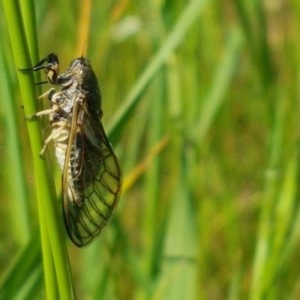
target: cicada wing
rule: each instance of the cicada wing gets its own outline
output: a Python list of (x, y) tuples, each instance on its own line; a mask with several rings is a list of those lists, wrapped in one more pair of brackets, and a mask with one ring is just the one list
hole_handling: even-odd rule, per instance
[(117, 159), (106, 136), (100, 120), (91, 119), (85, 110), (85, 120), (83, 125), (74, 134), (70, 134), (68, 146), (65, 162), (69, 166), (64, 169), (63, 176), (63, 209), (66, 228), (71, 239), (76, 245), (80, 247), (88, 244), (99, 234), (110, 218), (114, 210), (117, 205), (121, 189), (121, 174)]

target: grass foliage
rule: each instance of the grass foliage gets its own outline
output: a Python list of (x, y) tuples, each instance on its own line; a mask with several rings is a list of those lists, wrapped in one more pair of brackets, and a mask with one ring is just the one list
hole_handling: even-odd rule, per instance
[[(299, 257), (300, 219), (298, 179), (299, 163), (299, 121), (300, 112), (298, 83), (300, 7), (297, 1), (248, 1), (237, 0), (218, 2), (208, 0), (172, 1), (46, 1), (2, 1), (0, 11), (0, 97), (0, 180), (1, 184), (0, 219), (0, 299), (291, 299), (298, 299), (300, 295)], [(98, 77), (103, 95), (104, 126), (120, 160), (124, 179), (120, 204), (112, 221), (93, 244), (83, 249), (77, 249), (68, 240), (62, 221), (60, 197), (60, 172), (54, 158), (52, 144), (43, 158), (38, 157), (45, 137), (49, 134), (48, 120), (26, 121), (26, 117), (48, 105), (36, 99), (40, 92), (34, 83), (40, 79), (18, 72), (18, 68), (31, 66), (50, 52), (59, 54), (61, 71), (66, 69), (73, 58), (83, 55), (89, 58)]]

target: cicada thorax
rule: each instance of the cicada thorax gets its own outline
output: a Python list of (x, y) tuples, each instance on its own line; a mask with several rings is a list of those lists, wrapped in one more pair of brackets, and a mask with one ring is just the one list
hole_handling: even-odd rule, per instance
[(100, 120), (102, 115), (101, 104), (101, 93), (96, 76), (88, 60), (84, 57), (80, 57), (72, 61), (69, 68), (62, 74), (58, 74), (58, 57), (54, 54), (50, 54), (35, 66), (26, 70), (37, 70), (44, 69), (49, 83), (56, 86), (56, 89), (52, 88), (41, 96), (49, 99), (50, 109), (38, 112), (37, 116), (49, 115), (52, 132), (45, 142), (42, 152), (50, 141), (54, 141), (55, 154), (62, 171), (62, 186), (64, 219), (69, 236), (76, 245), (80, 247), (89, 243), (99, 234), (111, 216), (113, 211), (117, 204), (121, 188), (121, 174), (117, 159), (109, 143)]

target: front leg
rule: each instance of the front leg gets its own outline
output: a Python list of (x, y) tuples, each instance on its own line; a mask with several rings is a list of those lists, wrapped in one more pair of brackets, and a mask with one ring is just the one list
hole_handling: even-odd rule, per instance
[(48, 109), (38, 112), (35, 114), (28, 116), (26, 116), (26, 120), (30, 121), (37, 118), (48, 115), (50, 115), (56, 112), (57, 111), (57, 107), (53, 106), (52, 108)]
[[(28, 116), (26, 116), (26, 120), (30, 120), (35, 119), (38, 117), (44, 116), (45, 115), (49, 115), (54, 112), (58, 108), (53, 105), (51, 105), (51, 108), (38, 112), (35, 114)], [(51, 100), (56, 91), (55, 90), (54, 88), (51, 88), (43, 94), (38, 97), (38, 99), (46, 98), (47, 97), (50, 101), (51, 103)]]

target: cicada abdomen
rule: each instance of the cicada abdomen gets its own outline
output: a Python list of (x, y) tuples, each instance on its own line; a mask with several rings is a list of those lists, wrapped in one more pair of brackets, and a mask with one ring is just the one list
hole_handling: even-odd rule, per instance
[(88, 244), (99, 234), (110, 218), (118, 202), (121, 189), (121, 173), (117, 159), (107, 138), (101, 122), (102, 113), (101, 104), (101, 93), (96, 76), (88, 60), (83, 57), (76, 58), (64, 73), (58, 74), (59, 64), (56, 54), (50, 54), (35, 66), (26, 70), (37, 70), (44, 69), (49, 83), (59, 87), (58, 91), (52, 88), (40, 97), (48, 97), (50, 104), (50, 109), (38, 112), (36, 116), (49, 115), (52, 132), (46, 140), (42, 152), (50, 141), (54, 142), (56, 158), (62, 170), (63, 213), (67, 231), (72, 241), (80, 247)]

